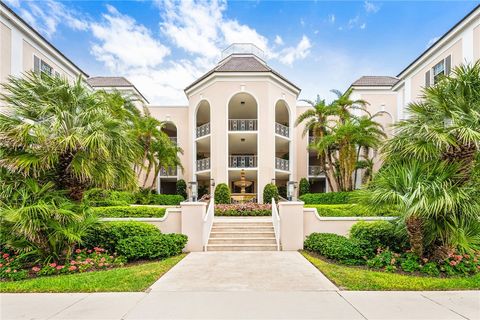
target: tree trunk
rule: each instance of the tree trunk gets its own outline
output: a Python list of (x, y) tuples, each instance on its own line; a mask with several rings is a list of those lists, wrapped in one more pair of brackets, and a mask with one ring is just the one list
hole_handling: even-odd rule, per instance
[(442, 159), (450, 163), (456, 163), (460, 164), (459, 175), (460, 176), (459, 181), (460, 183), (464, 183), (470, 180), (472, 171), (474, 167), (475, 161), (475, 156), (477, 152), (477, 148), (475, 144), (471, 143), (469, 144), (463, 144), (457, 147), (450, 146), (448, 150), (442, 154)]
[(408, 237), (411, 247), (412, 252), (414, 252), (418, 257), (422, 257), (424, 249), (423, 244), (423, 230), (422, 221), (420, 217), (411, 216), (405, 220)]

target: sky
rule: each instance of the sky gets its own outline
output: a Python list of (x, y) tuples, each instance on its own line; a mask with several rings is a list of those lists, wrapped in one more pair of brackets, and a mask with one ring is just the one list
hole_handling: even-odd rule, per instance
[(363, 75), (396, 75), (477, 5), (479, 1), (383, 1), (189, 1), (181, 2), (168, 0), (146, 1), (68, 1), (48, 0), (38, 1), (2, 0), (90, 76), (125, 76), (145, 95), (152, 105), (186, 105), (187, 101), (183, 89), (214, 66), (220, 60), (222, 51), (232, 43), (253, 43), (263, 50), (268, 64), (302, 89), (299, 99), (315, 99), (317, 95), (328, 100), (332, 98), (331, 89), (346, 90), (351, 83)]

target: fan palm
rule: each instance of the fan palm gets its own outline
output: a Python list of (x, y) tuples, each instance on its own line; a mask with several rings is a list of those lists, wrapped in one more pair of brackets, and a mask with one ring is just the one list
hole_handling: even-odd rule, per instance
[(133, 165), (138, 158), (139, 144), (128, 134), (129, 128), (128, 123), (115, 117), (115, 111), (123, 107), (123, 99), (105, 99), (110, 96), (103, 92), (91, 92), (83, 85), (81, 77), (71, 84), (65, 79), (41, 74), (28, 73), (22, 78), (11, 77), (3, 87), (6, 93), (1, 96), (9, 111), (0, 115), (0, 147), (2, 155), (0, 166), (23, 176), (55, 182), (57, 189), (67, 190), (73, 199), (80, 199), (84, 189), (91, 186), (110, 188), (132, 189), (136, 187), (136, 180)]

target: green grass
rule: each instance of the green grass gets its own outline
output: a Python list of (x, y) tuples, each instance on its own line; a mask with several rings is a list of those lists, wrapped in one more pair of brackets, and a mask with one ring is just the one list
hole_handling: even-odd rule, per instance
[(118, 218), (136, 218), (153, 217), (160, 218), (164, 216), (166, 212), (166, 208), (157, 207), (149, 206), (109, 206), (105, 207), (93, 207), (89, 209), (99, 217)]
[(340, 288), (348, 290), (410, 290), (414, 291), (429, 290), (476, 290), (480, 289), (480, 274), (468, 277), (435, 278), (431, 277), (413, 276), (368, 270), (360, 268), (350, 267), (327, 262), (308, 252), (302, 251), (302, 255), (316, 267), (326, 276)]
[(395, 216), (396, 214), (393, 210), (388, 210), (381, 212), (372, 212), (368, 210), (364, 207), (360, 205), (356, 204), (306, 204), (305, 207), (308, 208), (316, 208), (319, 216), (324, 217), (359, 217), (382, 216)]
[(186, 256), (186, 254), (182, 254), (161, 261), (151, 262), (120, 268), (104, 271), (98, 271), (74, 274), (45, 277), (12, 282), (0, 282), (0, 292), (20, 293), (61, 292), (138, 292), (146, 290), (149, 286), (169, 270), (176, 264)]

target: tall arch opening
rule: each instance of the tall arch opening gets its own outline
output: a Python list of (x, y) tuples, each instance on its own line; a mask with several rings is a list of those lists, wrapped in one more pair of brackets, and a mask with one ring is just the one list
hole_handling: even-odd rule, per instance
[(290, 135), (291, 133), (289, 108), (287, 104), (284, 100), (278, 100), (275, 105), (275, 182), (281, 195), (285, 197), (286, 195), (286, 185), (290, 178), (291, 169), (290, 148)]
[(203, 99), (198, 105), (195, 116), (195, 123), (196, 127), (195, 134), (195, 176), (198, 184), (199, 198), (206, 194), (210, 193), (211, 165), (210, 156), (211, 158), (211, 140), (210, 135), (211, 131), (210, 127), (211, 117), (211, 107), (209, 102)]
[[(160, 169), (158, 180), (158, 192), (162, 194), (176, 194), (176, 184), (178, 177), (178, 167), (166, 168), (164, 167)], [(178, 142), (177, 131), (177, 127), (174, 123), (169, 121), (162, 127), (162, 131), (167, 134), (172, 143), (177, 144)]]

